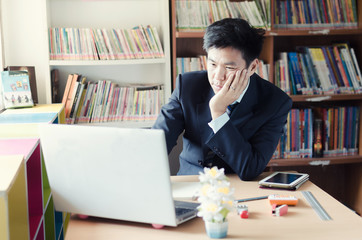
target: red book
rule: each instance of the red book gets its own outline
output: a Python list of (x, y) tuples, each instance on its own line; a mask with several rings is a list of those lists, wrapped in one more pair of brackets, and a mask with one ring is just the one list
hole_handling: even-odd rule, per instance
[(70, 87), (73, 77), (73, 75), (71, 74), (69, 74), (68, 77), (65, 89), (63, 95), (62, 103), (65, 105), (66, 105), (66, 102), (68, 98)]
[(79, 76), (78, 74), (73, 74), (73, 77), (71, 83), (69, 92), (66, 103), (65, 108), (65, 118), (69, 118), (70, 117), (70, 113), (73, 105), (75, 95), (77, 90), (77, 85), (78, 87), (79, 82), (77, 81)]

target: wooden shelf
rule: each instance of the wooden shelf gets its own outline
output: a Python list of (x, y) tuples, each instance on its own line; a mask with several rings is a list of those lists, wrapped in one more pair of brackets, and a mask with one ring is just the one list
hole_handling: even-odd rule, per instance
[(153, 125), (155, 121), (119, 121), (117, 122), (109, 122), (91, 123), (80, 123), (77, 125), (96, 126), (115, 127), (124, 128), (151, 128)]
[(362, 156), (356, 155), (352, 156), (347, 156), (333, 157), (311, 158), (299, 158), (277, 159), (271, 159), (268, 165), (268, 167), (291, 166), (325, 166), (335, 164), (347, 164), (358, 163), (362, 163)]
[(335, 94), (333, 95), (291, 95), (290, 97), (292, 98), (293, 102), (315, 102), (334, 101), (345, 101), (358, 100), (362, 100), (362, 94)]
[(316, 36), (321, 35), (319, 36), (334, 35), (357, 35), (362, 34), (362, 29), (360, 28), (355, 28), (345, 29), (339, 28), (331, 29), (325, 28), (317, 29), (319, 28), (303, 29), (298, 29), (292, 28), (290, 29), (275, 29), (266, 32), (266, 36)]
[[(289, 29), (275, 29), (267, 31), (266, 30), (265, 36), (270, 36), (274, 37), (281, 36), (315, 36), (338, 35), (358, 35), (362, 34), (362, 28), (358, 28), (344, 29), (340, 28), (332, 29), (321, 28), (321, 29), (314, 28), (308, 29), (298, 29), (293, 28)], [(204, 34), (204, 31), (176, 31), (175, 35), (177, 39), (178, 38), (203, 38)]]
[(116, 65), (131, 65), (152, 64), (162, 64), (166, 63), (167, 60), (164, 58), (158, 58), (154, 59), (141, 59), (121, 60), (50, 60), (49, 63), (50, 66), (98, 66), (111, 65), (109, 66)]
[(203, 38), (204, 34), (204, 31), (200, 32), (176, 32), (175, 34), (176, 38)]

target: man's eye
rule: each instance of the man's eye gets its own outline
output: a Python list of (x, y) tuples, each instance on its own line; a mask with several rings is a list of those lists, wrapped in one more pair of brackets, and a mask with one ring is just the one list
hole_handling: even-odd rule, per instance
[(226, 69), (231, 70), (235, 70), (237, 68), (233, 67), (226, 67)]

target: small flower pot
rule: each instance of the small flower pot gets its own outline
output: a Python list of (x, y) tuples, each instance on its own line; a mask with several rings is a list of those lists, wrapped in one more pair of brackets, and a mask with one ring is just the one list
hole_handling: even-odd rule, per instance
[(219, 223), (205, 221), (205, 227), (207, 235), (211, 238), (216, 239), (224, 238), (227, 236), (228, 226), (228, 221), (223, 222)]

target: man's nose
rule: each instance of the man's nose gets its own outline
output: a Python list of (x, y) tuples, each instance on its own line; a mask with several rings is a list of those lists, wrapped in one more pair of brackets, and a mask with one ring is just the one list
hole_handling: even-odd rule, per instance
[(215, 70), (215, 79), (219, 81), (221, 81), (225, 80), (225, 69), (224, 69), (221, 67), (217, 67)]

